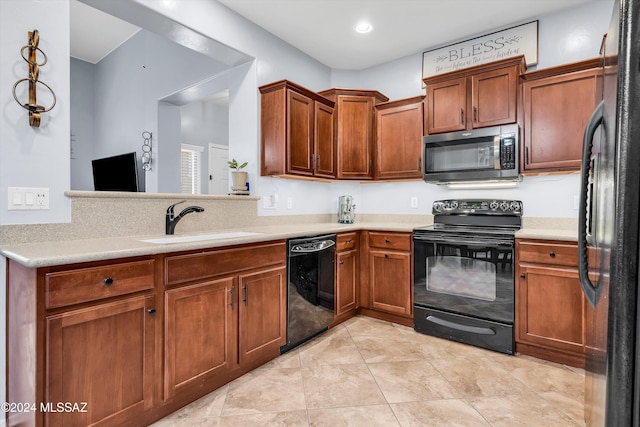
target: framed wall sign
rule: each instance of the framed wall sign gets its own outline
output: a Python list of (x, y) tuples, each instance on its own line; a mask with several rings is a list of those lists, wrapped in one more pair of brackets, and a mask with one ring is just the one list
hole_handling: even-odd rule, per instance
[(432, 76), (512, 57), (524, 55), (527, 67), (538, 63), (538, 20), (450, 45), (427, 51), (423, 53), (422, 77), (424, 79)]

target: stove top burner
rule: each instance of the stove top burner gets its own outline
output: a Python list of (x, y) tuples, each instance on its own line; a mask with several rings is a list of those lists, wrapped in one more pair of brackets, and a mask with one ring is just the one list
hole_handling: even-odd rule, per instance
[(440, 232), (465, 235), (467, 234), (501, 236), (514, 236), (515, 232), (521, 228), (522, 202), (514, 200), (468, 199), (459, 200), (443, 200), (435, 201), (433, 205), (434, 224), (430, 226), (415, 228), (414, 233), (420, 234), (434, 232)]

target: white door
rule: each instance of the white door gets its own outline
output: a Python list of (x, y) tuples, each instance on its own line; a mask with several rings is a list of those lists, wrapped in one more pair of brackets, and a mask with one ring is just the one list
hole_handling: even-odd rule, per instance
[(209, 194), (226, 194), (230, 191), (229, 180), (228, 154), (229, 150), (228, 146), (210, 143), (209, 146)]

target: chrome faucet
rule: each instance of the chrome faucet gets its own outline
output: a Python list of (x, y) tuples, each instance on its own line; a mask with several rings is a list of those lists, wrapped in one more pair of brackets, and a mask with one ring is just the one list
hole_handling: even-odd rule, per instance
[(203, 212), (204, 208), (197, 206), (190, 206), (181, 211), (177, 216), (174, 216), (174, 207), (179, 204), (187, 201), (183, 200), (171, 205), (167, 208), (166, 215), (166, 235), (174, 235), (175, 228), (180, 219), (189, 213), (194, 212)]

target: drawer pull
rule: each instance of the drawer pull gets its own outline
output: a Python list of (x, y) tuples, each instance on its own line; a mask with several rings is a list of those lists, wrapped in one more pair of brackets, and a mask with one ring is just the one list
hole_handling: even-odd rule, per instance
[(351, 243), (352, 241), (352, 239), (348, 239), (344, 242), (347, 243)]
[(552, 252), (549, 253), (549, 256), (553, 258), (557, 255), (552, 251)]
[(109, 277), (108, 277), (103, 280), (103, 281), (106, 286), (109, 286), (113, 284), (114, 280), (113, 278)]
[(244, 290), (244, 296), (243, 301), (245, 306), (248, 306), (248, 284), (245, 284), (243, 288)]
[(339, 263), (339, 265), (344, 265), (344, 261), (342, 259)]
[(147, 310), (150, 315), (154, 316), (156, 313), (156, 309), (149, 309)]
[(390, 243), (390, 240), (386, 238), (385, 239), (385, 243)]
[(389, 256), (386, 252), (384, 255), (385, 258), (389, 258)]
[(230, 289), (231, 295), (231, 304), (230, 304), (232, 312), (235, 308), (235, 286), (232, 286), (231, 291)]
[(527, 278), (526, 277), (524, 273), (522, 273), (521, 275), (520, 273), (520, 278), (523, 279)]

